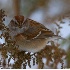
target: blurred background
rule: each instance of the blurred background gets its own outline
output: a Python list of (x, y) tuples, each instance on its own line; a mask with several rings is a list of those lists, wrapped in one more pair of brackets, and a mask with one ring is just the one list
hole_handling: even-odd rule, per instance
[[(43, 24), (48, 28), (54, 32), (56, 35), (56, 30), (58, 27), (56, 26), (63, 27), (60, 29), (57, 30), (60, 31), (59, 35), (60, 35), (64, 38), (66, 38), (66, 40), (65, 40), (61, 42), (60, 41), (61, 45), (60, 47), (66, 50), (67, 54), (68, 54), (67, 57), (68, 57), (66, 61), (65, 59), (65, 67), (70, 68), (70, 0), (0, 0), (0, 9), (6, 10), (5, 11), (5, 12), (7, 16), (6, 18), (5, 25), (8, 25), (11, 19), (16, 15), (22, 15), (26, 17), (24, 18), (29, 18), (39, 22)], [(3, 43), (4, 39), (2, 39), (1, 41), (0, 39), (0, 43)], [(61, 68), (60, 64), (58, 64), (57, 68)], [(37, 64), (36, 66), (31, 67), (33, 68), (37, 68)], [(11, 64), (12, 63), (15, 61), (11, 60)], [(46, 65), (44, 68), (48, 68)], [(44, 61), (45, 63), (45, 58)]]

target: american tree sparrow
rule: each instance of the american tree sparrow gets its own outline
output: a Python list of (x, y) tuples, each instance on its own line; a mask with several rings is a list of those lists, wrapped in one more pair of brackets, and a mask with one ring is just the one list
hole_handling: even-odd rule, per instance
[(25, 51), (30, 52), (34, 52), (32, 53), (38, 52), (45, 47), (48, 42), (49, 41), (53, 40), (51, 39), (57, 36), (55, 35), (54, 34), (54, 33), (43, 25), (43, 24), (40, 23), (35, 21), (28, 18), (24, 18), (24, 16), (15, 16), (13, 20), (12, 19), (9, 25), (8, 25), (10, 30), (10, 34), (13, 40), (15, 40), (16, 44), (19, 45), (19, 49)]

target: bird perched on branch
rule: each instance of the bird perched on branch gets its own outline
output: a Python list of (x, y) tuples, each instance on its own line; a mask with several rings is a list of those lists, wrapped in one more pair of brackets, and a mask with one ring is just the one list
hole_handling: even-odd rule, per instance
[(9, 25), (7, 26), (9, 26), (10, 34), (11, 37), (13, 37), (11, 38), (15, 40), (17, 45), (19, 45), (19, 49), (25, 51), (30, 52), (34, 52), (32, 53), (38, 52), (44, 48), (48, 42), (49, 41), (53, 40), (51, 39), (58, 36), (56, 35), (54, 35), (54, 33), (43, 25), (43, 24), (40, 23), (35, 21), (28, 18), (24, 18), (24, 16), (15, 16), (13, 20), (11, 20)]

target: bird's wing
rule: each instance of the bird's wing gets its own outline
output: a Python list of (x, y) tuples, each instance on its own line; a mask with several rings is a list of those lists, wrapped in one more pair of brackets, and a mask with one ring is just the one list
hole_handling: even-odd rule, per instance
[(40, 31), (42, 32), (35, 38), (39, 39), (43, 38), (48, 39), (49, 37), (49, 40), (54, 40), (57, 39), (55, 40), (60, 39), (65, 39), (60, 36), (56, 35), (52, 32), (48, 30), (49, 31), (45, 30)]
[(54, 36), (54, 33), (52, 31), (46, 30), (42, 30), (40, 34), (39, 34), (37, 38), (46, 38)]
[(24, 21), (23, 25), (24, 24), (25, 25), (29, 25), (28, 29), (24, 32), (22, 34), (27, 36), (27, 39), (32, 39), (36, 37), (38, 35), (39, 35), (40, 32), (44, 30), (46, 30), (46, 31), (47, 36), (52, 36), (50, 35), (54, 34), (52, 31), (47, 28), (42, 24), (33, 20), (32, 20), (28, 18)]

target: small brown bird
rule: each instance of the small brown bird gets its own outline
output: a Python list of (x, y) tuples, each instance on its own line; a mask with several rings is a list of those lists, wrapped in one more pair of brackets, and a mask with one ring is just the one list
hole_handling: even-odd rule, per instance
[(32, 53), (38, 52), (45, 47), (49, 40), (50, 41), (51, 41), (53, 36), (53, 38), (57, 36), (55, 35), (54, 34), (54, 33), (43, 25), (43, 24), (40, 23), (35, 21), (28, 18), (25, 19), (24, 16), (15, 16), (15, 19), (11, 20), (10, 24), (8, 25), (10, 30), (10, 34), (13, 40), (15, 40), (17, 45), (19, 45), (19, 49), (25, 51), (30, 52), (34, 52)]

